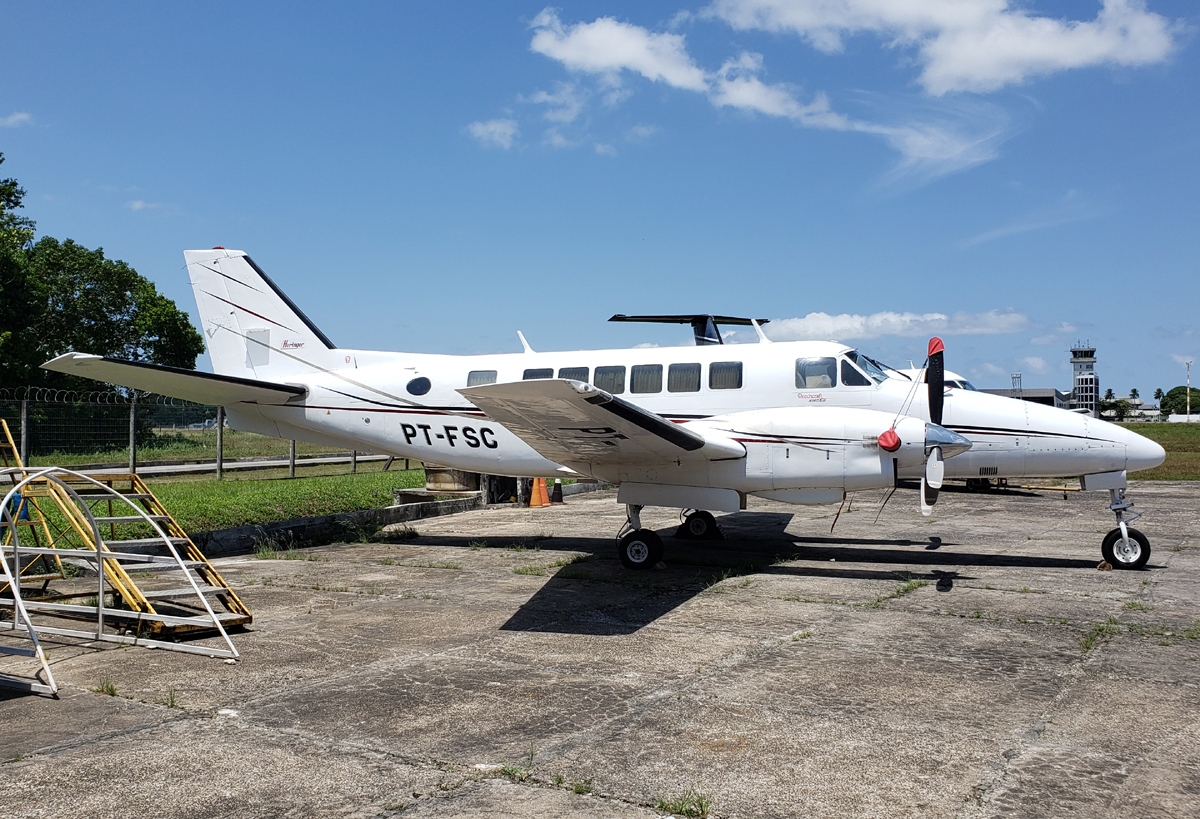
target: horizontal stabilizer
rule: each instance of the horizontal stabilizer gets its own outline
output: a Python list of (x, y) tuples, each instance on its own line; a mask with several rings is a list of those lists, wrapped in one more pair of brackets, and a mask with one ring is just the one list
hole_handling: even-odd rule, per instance
[(223, 376), (142, 362), (130, 361), (70, 351), (43, 364), (44, 369), (177, 398), (205, 405), (229, 406), (239, 403), (281, 403), (306, 393), (306, 388), (232, 376)]
[(694, 463), (744, 457), (745, 449), (740, 443), (719, 435), (682, 426), (620, 398), (581, 382), (564, 379), (539, 379), (469, 388), (458, 391), (491, 417), (502, 424), (546, 458), (561, 464), (615, 464), (646, 465)]

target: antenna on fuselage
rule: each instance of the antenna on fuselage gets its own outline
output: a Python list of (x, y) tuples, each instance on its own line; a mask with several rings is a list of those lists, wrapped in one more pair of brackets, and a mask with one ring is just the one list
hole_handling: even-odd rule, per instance
[(524, 353), (531, 353), (535, 352), (531, 347), (524, 336), (522, 331), (518, 330), (517, 335), (522, 345)]
[(719, 345), (724, 343), (717, 325), (754, 326), (761, 342), (768, 342), (759, 325), (769, 323), (769, 319), (756, 319), (706, 314), (680, 314), (629, 316), (617, 313), (608, 320), (614, 322), (690, 324), (693, 330), (696, 346)]

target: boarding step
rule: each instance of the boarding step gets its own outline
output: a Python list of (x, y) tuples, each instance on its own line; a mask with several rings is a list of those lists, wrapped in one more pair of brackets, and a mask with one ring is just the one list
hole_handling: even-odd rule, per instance
[[(94, 516), (95, 522), (99, 524), (128, 524), (145, 523), (145, 518), (134, 515), (128, 516)], [(147, 517), (157, 523), (163, 523), (172, 520), (168, 515), (157, 515), (149, 514)]]
[(0, 645), (0, 654), (29, 657), (36, 657), (37, 655), (35, 650), (21, 647)]
[[(196, 594), (196, 590), (191, 587), (166, 590), (150, 591), (142, 590), (141, 593), (144, 598), (149, 599), (167, 599), (187, 596), (195, 599)], [(204, 585), (201, 581), (197, 586), (202, 594), (218, 594), (227, 593), (227, 590), (221, 587)]]
[[(104, 541), (104, 546), (111, 551), (124, 551), (130, 549), (134, 549), (152, 547), (161, 547), (164, 543), (164, 538), (141, 538), (143, 539), (109, 540)], [(176, 537), (167, 538), (173, 546), (181, 546), (189, 543), (188, 538)]]

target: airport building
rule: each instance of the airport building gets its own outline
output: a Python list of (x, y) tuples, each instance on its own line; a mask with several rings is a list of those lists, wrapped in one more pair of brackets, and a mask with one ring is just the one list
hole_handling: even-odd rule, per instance
[(1100, 388), (1098, 376), (1095, 371), (1096, 348), (1088, 343), (1077, 343), (1071, 350), (1072, 355), (1073, 383), (1071, 391), (1065, 393), (1054, 388), (1022, 388), (1020, 373), (1013, 373), (1013, 387), (1008, 389), (987, 389), (982, 392), (1033, 402), (1062, 409), (1084, 410), (1094, 417), (1099, 417)]

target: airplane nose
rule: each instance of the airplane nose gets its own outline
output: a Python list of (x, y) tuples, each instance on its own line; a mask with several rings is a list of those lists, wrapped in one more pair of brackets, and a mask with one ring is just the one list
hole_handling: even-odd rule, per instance
[(1159, 466), (1165, 461), (1165, 449), (1156, 442), (1139, 435), (1133, 435), (1131, 440), (1126, 441), (1127, 459), (1126, 471), (1131, 472), (1149, 469)]

